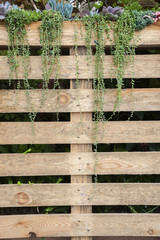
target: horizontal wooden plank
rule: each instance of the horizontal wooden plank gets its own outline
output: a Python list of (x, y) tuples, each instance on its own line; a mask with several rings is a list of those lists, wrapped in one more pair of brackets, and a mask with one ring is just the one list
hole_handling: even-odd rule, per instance
[[(134, 78), (160, 78), (160, 55), (136, 55), (134, 63)], [(60, 70), (59, 79), (77, 79), (76, 72), (76, 56), (60, 56)], [(42, 60), (40, 56), (31, 56), (30, 59), (30, 70), (28, 75), (28, 79), (42, 79)], [(94, 78), (94, 56), (90, 68), (89, 72), (88, 69), (86, 56), (78, 56), (79, 68), (79, 73), (78, 75), (79, 79), (83, 79)], [(115, 77), (115, 70), (113, 62), (113, 56), (104, 56), (104, 78)], [(0, 79), (9, 79), (9, 65), (7, 57), (0, 56)], [(125, 71), (124, 78), (133, 78), (133, 70), (130, 62), (127, 67)], [(20, 64), (18, 71), (18, 76), (20, 80), (24, 78), (23, 72), (23, 68)], [(54, 79), (57, 73), (54, 68), (50, 78)], [(111, 75), (111, 69), (113, 69), (113, 73)]]
[[(140, 34), (140, 38), (139, 45), (142, 46), (159, 46), (160, 44), (159, 40), (160, 38), (160, 33), (159, 28), (160, 30), (160, 23), (150, 25), (141, 31), (136, 33), (136, 34)], [(63, 28), (62, 45), (65, 46), (73, 46), (75, 43), (75, 22), (69, 22), (65, 21), (63, 24)], [(39, 32), (40, 22), (36, 22), (27, 26), (27, 33), (29, 44), (32, 46), (40, 46), (40, 41)], [(77, 38), (78, 40), (77, 45), (82, 46), (86, 45), (85, 42), (85, 31), (84, 26), (80, 27), (81, 23), (77, 23), (77, 29), (78, 33), (77, 34)], [(6, 31), (6, 29), (3, 23), (1, 23), (0, 26), (0, 30), (1, 34), (0, 39), (0, 45), (5, 46), (8, 44), (8, 35)], [(107, 46), (111, 46), (111, 42), (107, 39), (105, 45)], [(92, 37), (91, 45), (95, 45), (94, 41), (96, 37)], [(110, 37), (113, 38), (113, 34), (114, 33), (110, 32)]]
[[(44, 105), (40, 109), (40, 100), (44, 94), (43, 90), (31, 90), (30, 93), (32, 104), (36, 113), (37, 111), (41, 112), (80, 112), (80, 110), (83, 112), (91, 112), (95, 110), (94, 95), (93, 90), (79, 90), (79, 93), (77, 93), (77, 90), (65, 90), (52, 90), (46, 91), (46, 95), (47, 99)], [(134, 89), (133, 91), (130, 89), (124, 89), (122, 92), (122, 101), (120, 105), (120, 111), (132, 111), (134, 108), (134, 111), (160, 111), (160, 89), (153, 88), (149, 89)], [(0, 90), (0, 101), (1, 103), (0, 108), (0, 112), (6, 112), (4, 113), (15, 112), (28, 112), (29, 110), (26, 101), (26, 97), (25, 90), (21, 90), (17, 92), (14, 90)], [(114, 106), (116, 99), (116, 90), (111, 89), (107, 89), (104, 95), (104, 105), (103, 107), (104, 111), (113, 111)]]
[[(93, 240), (150, 240), (155, 240), (155, 239), (155, 237), (147, 237), (148, 238), (146, 239), (146, 237), (126, 237), (127, 236), (123, 237), (125, 236), (121, 237), (117, 237), (114, 236), (110, 237), (93, 237)], [(49, 240), (59, 240), (57, 239), (53, 239), (54, 238), (50, 239), (46, 239)], [(70, 239), (58, 239), (60, 240), (68, 240)], [(33, 240), (41, 240), (39, 239), (30, 239)], [(18, 239), (21, 240), (26, 240), (24, 239)], [(156, 240), (160, 240), (158, 238)], [(12, 240), (14, 240), (13, 238)]]
[[(159, 238), (154, 239), (156, 238), (154, 237), (146, 237), (148, 238), (144, 237), (134, 237), (136, 236), (132, 237), (125, 237), (127, 236), (123, 237), (125, 236), (120, 237), (122, 236), (118, 237), (113, 236), (111, 237), (93, 237), (94, 240), (159, 240)], [(53, 239), (54, 238), (50, 239), (46, 239), (49, 240), (59, 240), (57, 239)], [(30, 239), (33, 240), (41, 240), (39, 239)], [(59, 239), (61, 240), (69, 240), (67, 239)], [(23, 239), (18, 239), (21, 240)]]
[(16, 238), (29, 237), (31, 232), (35, 233), (37, 237), (49, 237), (84, 236), (156, 236), (160, 236), (160, 214), (74, 214), (70, 215), (66, 214), (47, 214), (43, 215), (37, 214), (39, 215), (26, 215), (4, 216), (0, 216), (0, 238)]
[[(146, 238), (144, 237), (93, 237), (93, 240), (146, 240)], [(50, 237), (52, 238), (48, 238), (45, 240), (70, 240), (69, 237)], [(37, 238), (34, 236), (29, 238), (31, 239), (29, 240), (42, 240), (41, 238)], [(147, 240), (155, 240), (155, 238), (156, 237), (147, 237)], [(28, 238), (20, 238), (17, 240), (28, 240)], [(14, 240), (17, 238), (12, 238), (9, 240)], [(158, 240), (158, 238), (156, 239), (157, 240)]]
[(0, 199), (0, 207), (37, 206), (59, 206), (92, 205), (160, 205), (160, 184), (158, 183), (107, 183), (97, 183), (96, 185), (91, 183), (74, 183), (70, 184), (64, 183), (66, 184), (24, 184), (20, 185), (6, 184), (0, 185), (1, 198)]
[[(34, 144), (81, 144), (94, 143), (95, 133), (96, 124), (91, 122), (71, 122), (38, 122), (34, 123), (34, 136), (32, 130), (31, 131), (32, 126), (30, 122), (0, 122), (0, 133), (1, 131), (0, 140), (0, 144), (30, 144), (34, 142)], [(99, 143), (160, 143), (160, 121), (122, 121), (116, 121), (114, 122), (99, 123), (97, 131), (97, 139)]]
[(50, 175), (91, 175), (95, 174), (95, 160), (96, 162), (96, 173), (104, 175), (105, 174), (160, 174), (160, 152), (111, 152), (103, 153), (97, 152), (99, 153), (49, 153), (13, 154), (0, 154), (0, 176), (27, 176)]
[[(44, 240), (70, 240), (69, 237), (48, 237)], [(112, 239), (115, 237), (109, 237), (109, 239), (108, 238), (108, 236), (107, 239), (102, 239), (105, 238), (107, 237), (96, 237), (95, 236), (94, 240), (117, 240), (118, 239), (116, 239)], [(38, 238), (33, 234), (31, 232), (29, 239), (30, 240), (43, 240), (43, 238)], [(137, 239), (137, 237), (132, 237), (126, 240), (128, 240), (147, 240), (141, 237)], [(17, 240), (28, 240), (28, 238), (20, 238)], [(17, 238), (10, 238), (8, 239), (4, 239), (7, 240), (14, 240)], [(150, 239), (146, 239), (149, 240), (156, 240), (153, 238), (148, 238)], [(124, 240), (126, 239), (119, 239), (118, 240), (123, 240)]]

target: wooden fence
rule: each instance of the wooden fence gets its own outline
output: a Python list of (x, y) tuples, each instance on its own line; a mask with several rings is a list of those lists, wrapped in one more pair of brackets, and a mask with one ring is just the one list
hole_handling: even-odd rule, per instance
[[(71, 182), (62, 184), (24, 184), (20, 185), (14, 184), (0, 184), (0, 207), (54, 206), (71, 206), (71, 214), (63, 214), (11, 215), (0, 216), (0, 239), (11, 238), (27, 238), (33, 233), (38, 237), (71, 237), (75, 240), (79, 238), (88, 240), (96, 236), (160, 236), (160, 214), (110, 214), (98, 214), (92, 213), (92, 206), (101, 205), (160, 205), (160, 183), (97, 183), (96, 188), (92, 180), (95, 164), (95, 154), (92, 150), (93, 139), (92, 134), (93, 125), (92, 120), (92, 113), (94, 109), (94, 94), (92, 88), (92, 80), (88, 81), (88, 73), (91, 79), (95, 70), (92, 66), (89, 74), (87, 69), (85, 43), (84, 39), (79, 34), (78, 43), (79, 77), (80, 81), (79, 101), (77, 100), (76, 79), (75, 73), (76, 59), (74, 51), (74, 23), (65, 22), (62, 43), (62, 47), (69, 47), (69, 56), (60, 56), (61, 68), (60, 78), (70, 82), (70, 89), (62, 89), (59, 96), (56, 89), (47, 100), (44, 107), (39, 112), (54, 112), (59, 99), (59, 112), (70, 112), (70, 122), (35, 122), (35, 144), (71, 144), (69, 153), (60, 153), (0, 154), (0, 176), (24, 176), (71, 175)], [(160, 152), (98, 152), (97, 175), (145, 174), (160, 174)], [(99, 143), (160, 143), (160, 121), (113, 121), (104, 123), (104, 127), (99, 129)], [(0, 144), (31, 144), (33, 136), (31, 132), (31, 124), (27, 122), (0, 122)], [(160, 111), (160, 88), (141, 88), (133, 90), (134, 106), (134, 111)], [(135, 78), (160, 78), (160, 55), (136, 54), (135, 59)], [(17, 105), (13, 104), (16, 98), (15, 90), (0, 89), (0, 113), (20, 113), (27, 112), (25, 101), (25, 90), (19, 90)], [(153, 25), (144, 29), (140, 34), (139, 48), (160, 47), (160, 26)], [(42, 79), (41, 56), (30, 56), (31, 69), (28, 79)], [(40, 46), (38, 30), (39, 23), (32, 23), (27, 30), (29, 43), (32, 47)], [(132, 98), (131, 89), (125, 89), (122, 95), (121, 111), (132, 111)], [(104, 111), (112, 111), (116, 97), (114, 89), (109, 89), (105, 94)], [(0, 56), (0, 81), (9, 79), (9, 65), (6, 57)], [(0, 48), (7, 46), (8, 38), (5, 28), (1, 23), (0, 28)], [(109, 78), (109, 71), (112, 65), (112, 56), (106, 55), (104, 62), (104, 77)], [(41, 90), (32, 90), (32, 97), (34, 104), (38, 107)], [(132, 78), (132, 67), (128, 66), (125, 73), (125, 78)], [(23, 78), (23, 72), (19, 68), (19, 78)], [(79, 102), (80, 102), (82, 114), (79, 113)], [(54, 70), (51, 78), (54, 79)], [(111, 45), (107, 41), (106, 46)], [(94, 191), (94, 198), (91, 197)]]

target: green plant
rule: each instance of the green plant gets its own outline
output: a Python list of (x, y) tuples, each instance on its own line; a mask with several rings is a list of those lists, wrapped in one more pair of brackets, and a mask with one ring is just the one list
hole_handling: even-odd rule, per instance
[(13, 7), (8, 1), (4, 3), (2, 2), (0, 5), (0, 20), (4, 20), (5, 19), (8, 12), (13, 9), (17, 9), (19, 7), (17, 5), (13, 4)]
[(11, 81), (15, 78), (18, 79), (18, 68), (21, 67), (23, 68), (23, 81), (18, 80), (17, 88), (20, 89), (22, 84), (25, 89), (27, 103), (27, 107), (29, 111), (29, 116), (32, 123), (35, 119), (35, 116), (34, 109), (33, 105), (31, 101), (30, 91), (30, 87), (28, 79), (28, 74), (30, 66), (29, 58), (30, 52), (29, 46), (26, 34), (26, 24), (28, 20), (27, 18), (26, 11), (17, 9), (9, 12), (6, 17), (5, 22), (9, 37), (8, 55), (8, 59), (10, 68), (9, 77), (9, 85), (11, 85)]
[(90, 15), (86, 15), (82, 20), (85, 26), (86, 32), (85, 40), (86, 42), (87, 51), (87, 55), (88, 73), (92, 59), (92, 52), (91, 43), (92, 33), (94, 33), (95, 42), (96, 44), (95, 65), (94, 72), (93, 87), (95, 91), (95, 96), (96, 108), (94, 118), (94, 120), (102, 120), (103, 118), (103, 92), (105, 89), (103, 74), (104, 66), (103, 68), (104, 58), (105, 42), (104, 35), (105, 32), (108, 37), (109, 28), (108, 24), (108, 20), (102, 15), (94, 15), (92, 18)]
[[(98, 123), (104, 121), (104, 116), (103, 109), (105, 88), (103, 72), (104, 68), (105, 42), (104, 33), (106, 33), (107, 39), (110, 39), (109, 35), (110, 25), (114, 32), (114, 40), (116, 43), (116, 47), (112, 49), (113, 56), (116, 69), (115, 71), (117, 84), (117, 97), (113, 113), (118, 112), (121, 101), (121, 91), (124, 85), (124, 81), (123, 79), (126, 66), (130, 61), (133, 68), (136, 43), (138, 39), (134, 34), (135, 29), (142, 29), (147, 25), (153, 23), (154, 19), (153, 11), (132, 11), (126, 9), (124, 13), (120, 16), (115, 24), (108, 25), (107, 16), (97, 15), (86, 15), (82, 21), (85, 25), (86, 31), (86, 35), (85, 37), (87, 49), (87, 53), (88, 73), (92, 62), (92, 49), (91, 42), (92, 34), (94, 35), (95, 47), (95, 63), (93, 85), (95, 96), (95, 110), (93, 120), (94, 118), (95, 125), (94, 138), (95, 152), (97, 152), (98, 142)], [(22, 87), (26, 87), (26, 92), (28, 108), (34, 113), (36, 112), (32, 105), (30, 94), (30, 89), (31, 87), (28, 80), (29, 60), (30, 51), (26, 37), (25, 25), (34, 20), (34, 21), (42, 19), (42, 23), (40, 29), (40, 35), (42, 47), (42, 51), (43, 85), (42, 84), (43, 91), (40, 106), (45, 103), (45, 100), (47, 96), (48, 84), (53, 68), (55, 72), (54, 88), (59, 88), (58, 77), (60, 69), (60, 64), (59, 59), (60, 53), (63, 17), (58, 13), (52, 11), (48, 11), (41, 13), (31, 12), (33, 11), (16, 10), (7, 13), (6, 24), (8, 28), (10, 43), (8, 55), (10, 66), (10, 82), (14, 77), (18, 77), (18, 68), (22, 67), (24, 71), (24, 81), (19, 81), (18, 90)], [(95, 182), (100, 181), (115, 182), (119, 181), (126, 182), (138, 182), (140, 178), (142, 182), (146, 181), (148, 182), (159, 181), (158, 177), (153, 176), (150, 179), (149, 176), (133, 177), (132, 175), (129, 181), (127, 176), (101, 176), (97, 178), (97, 165), (98, 159), (96, 153), (94, 170), (95, 176)], [(51, 152), (51, 146), (44, 146), (40, 145), (34, 146), (21, 145), (19, 146), (13, 145), (8, 147), (0, 146), (0, 152), (22, 152), (25, 154), (31, 152), (44, 152), (46, 151)], [(27, 177), (13, 178), (9, 177), (5, 178), (5, 183), (11, 184), (16, 183), (20, 185), (23, 183), (33, 184), (34, 183), (50, 182), (54, 183), (61, 181), (61, 177), (57, 180), (54, 176), (46, 177)], [(142, 150), (159, 151), (159, 145), (153, 144), (147, 144), (140, 148), (138, 144), (119, 145), (115, 145), (108, 147), (108, 151), (120, 152), (129, 150), (128, 148), (133, 151)], [(126, 206), (125, 211), (134, 213), (141, 212), (148, 213), (157, 211), (158, 207)], [(75, 22), (75, 44), (76, 66), (76, 72), (77, 88), (79, 93), (79, 79), (78, 44), (78, 35), (77, 22)], [(52, 207), (48, 207), (43, 210), (37, 210), (38, 212), (51, 213), (58, 211), (62, 211), (61, 208)], [(6, 120), (14, 119), (14, 114), (10, 115), (6, 115)], [(136, 113), (139, 119), (143, 119), (144, 113)], [(110, 208), (110, 212), (116, 209), (112, 207), (106, 207), (105, 210)], [(134, 83), (132, 80), (131, 84), (134, 88)], [(15, 35), (22, 34), (19, 38)], [(94, 190), (91, 199), (94, 197)], [(123, 211), (122, 206), (120, 211)], [(32, 122), (35, 118), (31, 119)], [(1, 181), (3, 184), (3, 179)], [(30, 116), (34, 117), (35, 115)]]
[[(115, 105), (113, 111), (113, 115), (119, 109), (121, 101), (122, 93), (122, 89), (124, 85), (123, 76), (124, 78), (125, 68), (127, 67), (128, 63), (130, 63), (132, 68), (132, 74), (134, 78), (133, 66), (134, 68), (134, 59), (135, 51), (137, 44), (138, 40), (135, 36), (136, 22), (135, 17), (132, 10), (125, 10), (123, 14), (119, 17), (113, 28), (114, 32), (114, 36), (115, 48), (113, 51), (114, 64), (116, 68), (115, 72), (117, 84), (117, 95)], [(132, 88), (134, 88), (134, 82), (132, 78), (131, 81)]]
[[(47, 96), (47, 92), (48, 91), (43, 91), (39, 108), (34, 110), (34, 106), (31, 100), (30, 91), (30, 85), (28, 79), (28, 73), (30, 69), (29, 59), (30, 51), (27, 39), (25, 26), (32, 21), (42, 20), (42, 23), (40, 27), (40, 37), (42, 48), (43, 80), (43, 89), (47, 90), (49, 81), (54, 66), (56, 72), (54, 88), (59, 88), (58, 78), (60, 67), (59, 63), (62, 29), (62, 23), (65, 17), (64, 14), (55, 7), (55, 2), (59, 7), (59, 3), (50, 0), (47, 6), (57, 10), (57, 12), (51, 11), (43, 11), (43, 13), (32, 11), (28, 11), (17, 9), (9, 11), (5, 21), (9, 37), (9, 46), (8, 57), (10, 65), (10, 78), (9, 82), (11, 85), (11, 81), (14, 77), (18, 80), (18, 67), (22, 67), (24, 74), (24, 81), (18, 81), (17, 88), (24, 87), (26, 91), (27, 107), (29, 111), (29, 116), (32, 123), (35, 121), (36, 113), (44, 103)], [(108, 21), (108, 12), (112, 15), (119, 16), (114, 29), (114, 36), (116, 44), (116, 48), (114, 51), (114, 61), (117, 68), (117, 87), (118, 89), (117, 98), (114, 111), (118, 108), (118, 104), (121, 99), (121, 89), (123, 85), (123, 79), (124, 69), (127, 63), (128, 55), (133, 55), (134, 53), (135, 46), (130, 44), (135, 29), (141, 28), (153, 22), (152, 15), (148, 12), (145, 14), (150, 14), (151, 18), (136, 12), (132, 12), (127, 10), (122, 14), (123, 10), (117, 7), (115, 8), (107, 7), (107, 14), (103, 16), (102, 14), (86, 15), (83, 17), (82, 21), (85, 25), (86, 31), (87, 61), (88, 61), (88, 73), (91, 60), (91, 48), (90, 44), (93, 31), (94, 33), (96, 45), (95, 66), (95, 75), (93, 83), (95, 91), (95, 101), (97, 106), (95, 111), (94, 120), (98, 122), (104, 118), (103, 113), (103, 97), (105, 86), (104, 88), (103, 72), (104, 50), (104, 32), (106, 32), (108, 37), (109, 28), (107, 23)], [(68, 5), (60, 3), (62, 4), (64, 10)], [(78, 71), (78, 64), (76, 64), (77, 73)], [(78, 75), (77, 78), (77, 86), (78, 84)], [(75, 48), (76, 52), (77, 48)]]
[(114, 6), (120, 5), (124, 7), (128, 6), (130, 10), (136, 10), (140, 11), (142, 8), (141, 3), (140, 5), (139, 1), (135, 0), (118, 0), (117, 3), (114, 3)]
[[(98, 140), (98, 127), (99, 127), (98, 123), (104, 121), (104, 114), (103, 110), (104, 98), (105, 88), (103, 72), (104, 72), (104, 66), (105, 44), (105, 40), (104, 34), (106, 34), (107, 41), (109, 38), (110, 40), (109, 31), (109, 24), (108, 26), (109, 21), (108, 20), (105, 16), (101, 15), (96, 15), (92, 16), (90, 15), (86, 15), (82, 20), (85, 26), (86, 31), (85, 42), (86, 40), (87, 54), (88, 74), (92, 59), (92, 51), (91, 44), (92, 32), (94, 35), (96, 46), (95, 60), (94, 73), (93, 86), (94, 90), (95, 108), (93, 119), (95, 124), (94, 127), (93, 139), (94, 141), (94, 149), (95, 153), (97, 152)], [(95, 157), (95, 161), (94, 172), (95, 177), (94, 182), (97, 183), (97, 168), (98, 158), (96, 153)], [(93, 198), (95, 190), (94, 192), (93, 190), (93, 196), (91, 196), (91, 200)]]
[(49, 0), (47, 4), (46, 5), (46, 10), (52, 10), (56, 12), (59, 12), (62, 16), (63, 18), (67, 20), (71, 19), (72, 14), (73, 10), (73, 8), (72, 4), (71, 4), (68, 2), (63, 2), (63, 0), (60, 1), (62, 2), (60, 2), (57, 0)]
[(59, 60), (61, 43), (62, 27), (63, 19), (60, 13), (59, 12), (55, 12), (51, 11), (44, 11), (42, 15), (42, 20), (40, 28), (40, 42), (42, 47), (42, 51), (41, 56), (42, 56), (43, 74), (43, 88), (48, 88), (48, 84), (50, 76), (53, 70), (53, 66), (56, 65), (56, 76), (55, 80), (58, 80), (59, 70)]
[(113, 7), (109, 6), (106, 8), (104, 5), (102, 12), (102, 14), (106, 16), (109, 20), (114, 20), (114, 21), (118, 19), (118, 18), (123, 12), (125, 10), (119, 7), (111, 8)]
[(154, 19), (153, 19), (154, 17), (153, 12), (150, 10), (144, 11), (140, 11), (134, 10), (133, 12), (135, 20), (136, 26), (136, 30), (141, 30), (145, 28), (146, 26), (154, 23)]
[(43, 14), (39, 12), (33, 11), (27, 11), (18, 9), (14, 10), (11, 10), (7, 15), (5, 22), (9, 37), (9, 42), (8, 59), (10, 68), (9, 79), (9, 85), (11, 85), (12, 79), (19, 79), (18, 70), (21, 66), (23, 69), (23, 80), (18, 80), (17, 89), (19, 90), (21, 87), (25, 89), (26, 97), (27, 108), (29, 112), (29, 117), (32, 124), (32, 130), (34, 134), (33, 124), (36, 118), (37, 113), (44, 103), (46, 98), (46, 92), (43, 91), (39, 106), (36, 110), (35, 108), (30, 95), (30, 84), (28, 80), (28, 74), (30, 70), (30, 63), (29, 59), (30, 53), (30, 49), (27, 38), (26, 31), (26, 24), (28, 24), (32, 21), (36, 21), (42, 18), (42, 23), (40, 29), (40, 36), (42, 47), (43, 69), (43, 88), (45, 91), (48, 87), (49, 78), (52, 72), (55, 63), (56, 67), (55, 88), (58, 84), (59, 66), (60, 43), (61, 39), (62, 26), (62, 16), (58, 12), (54, 13), (53, 11), (44, 11)]
[(41, 52), (42, 59), (42, 63), (43, 69), (42, 67), (43, 73), (43, 85), (42, 87), (44, 91), (43, 92), (41, 100), (41, 105), (45, 102), (46, 98), (46, 91), (48, 88), (49, 80), (52, 73), (54, 67), (55, 71), (54, 88), (60, 88), (59, 82), (58, 79), (60, 71), (60, 52), (61, 42), (62, 30), (63, 18), (59, 12), (54, 12), (51, 10), (49, 11), (44, 11), (42, 15), (42, 20), (40, 28), (40, 40), (42, 47), (42, 54)]

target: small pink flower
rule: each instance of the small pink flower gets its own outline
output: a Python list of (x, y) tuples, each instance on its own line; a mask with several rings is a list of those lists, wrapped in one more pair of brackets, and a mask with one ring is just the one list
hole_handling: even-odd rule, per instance
[(143, 18), (147, 17), (152, 19), (154, 22), (155, 24), (159, 19), (160, 21), (160, 11), (155, 12), (157, 13), (153, 13), (151, 14), (157, 17), (154, 18), (148, 15), (143, 16)]
[(160, 11), (155, 12), (157, 13), (151, 13), (155, 16), (157, 17), (155, 18), (153, 18), (153, 19), (155, 23), (159, 20), (160, 20)]

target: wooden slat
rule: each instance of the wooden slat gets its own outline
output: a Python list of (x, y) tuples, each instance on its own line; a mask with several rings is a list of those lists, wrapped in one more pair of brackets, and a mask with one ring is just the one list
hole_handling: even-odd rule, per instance
[[(134, 65), (134, 78), (159, 78), (160, 74), (160, 55), (136, 55)], [(59, 79), (76, 79), (76, 56), (60, 56), (60, 72)], [(31, 68), (28, 75), (28, 79), (42, 79), (42, 61), (41, 57), (37, 56), (31, 56), (30, 59), (30, 64)], [(94, 77), (94, 57), (90, 67), (90, 71), (88, 71), (87, 61), (86, 60), (86, 56), (78, 56), (79, 66), (79, 79), (86, 79)], [(115, 77), (114, 70), (112, 75), (111, 73), (111, 69), (114, 69), (113, 56), (104, 56), (104, 78)], [(0, 56), (0, 79), (9, 79), (9, 65), (7, 57)], [(129, 64), (126, 69), (124, 76), (124, 78), (133, 78), (133, 70), (131, 64)], [(19, 79), (23, 79), (23, 68), (21, 65), (18, 70), (19, 74), (18, 75)], [(51, 75), (51, 79), (55, 79), (55, 72), (54, 69)]]
[(9, 184), (5, 185), (0, 185), (0, 191), (1, 195), (0, 202), (0, 207), (35, 206), (77, 206), (104, 205), (160, 205), (160, 184), (158, 183), (107, 183), (97, 183), (96, 185), (91, 183), (73, 183), (69, 184), (27, 184), (17, 185)]
[[(36, 122), (34, 125), (34, 137), (31, 128), (31, 122), (0, 122), (0, 133), (1, 131), (0, 140), (0, 144), (30, 144), (34, 142), (36, 144), (72, 144), (83, 144), (94, 143), (94, 137), (92, 132), (92, 128), (95, 128), (95, 124), (90, 122), (80, 122), (76, 123), (64, 122)], [(119, 121), (113, 122), (99, 123), (98, 132), (97, 134), (99, 143), (160, 143), (160, 121), (122, 121), (124, 122)]]
[[(70, 121), (73, 122), (77, 122), (81, 121), (84, 122), (88, 121), (92, 121), (92, 112), (86, 113), (82, 113), (78, 112), (80, 113), (71, 113), (70, 116)], [(83, 144), (79, 145), (75, 144), (71, 144), (70, 148), (72, 153), (81, 152), (92, 152), (92, 144)], [(77, 206), (77, 203), (76, 206), (71, 205), (71, 214), (77, 214), (92, 213), (92, 206), (85, 206), (85, 204), (81, 205), (82, 206)], [(92, 183), (92, 176), (88, 175), (71, 175), (71, 183)], [(92, 89), (92, 80), (80, 79), (78, 85), (79, 85), (79, 89)], [(76, 54), (81, 56), (87, 54), (87, 51), (85, 47), (78, 47), (76, 53), (75, 48), (71, 47), (70, 50), (70, 54), (71, 56), (76, 55)], [(77, 80), (74, 79), (73, 81), (71, 78), (70, 83), (70, 89), (75, 89), (78, 91), (77, 88)], [(92, 240), (92, 237), (86, 237), (80, 236), (82, 237), (72, 237), (71, 240)], [(77, 27), (76, 25), (76, 29), (77, 31)], [(77, 105), (79, 106), (79, 102)], [(78, 92), (77, 93), (78, 96)]]
[[(123, 237), (125, 236), (121, 237), (113, 237), (115, 236), (111, 237), (110, 236), (108, 237), (94, 237), (94, 240), (155, 240), (159, 240), (159, 238), (154, 239), (156, 238), (154, 237), (147, 237), (148, 238), (146, 239), (146, 237), (126, 237), (127, 236)], [(53, 239), (54, 238), (50, 239), (46, 239), (49, 240), (59, 240), (57, 239)], [(58, 239), (60, 240), (67, 240), (69, 239)], [(39, 239), (30, 239), (33, 240), (41, 240)], [(25, 239), (18, 239), (21, 240), (27, 240)], [(14, 240), (13, 238), (12, 240)]]
[(93, 175), (94, 173), (95, 161), (97, 157), (98, 160), (96, 170), (97, 174), (136, 174), (160, 174), (160, 152), (113, 152), (102, 153), (98, 152), (95, 156), (95, 153), (82, 153), (46, 153), (40, 154), (36, 153), (28, 154), (0, 154), (0, 176), (28, 176), (51, 175)]
[[(46, 240), (70, 240), (69, 237), (48, 237), (46, 238), (44, 239)], [(29, 239), (30, 240), (42, 240), (45, 238), (37, 238), (36, 235), (35, 235), (31, 233)], [(100, 239), (96, 237), (94, 238), (97, 238), (93, 240), (97, 240), (117, 240), (117, 239), (114, 239), (111, 237), (111, 239), (110, 238), (110, 237), (106, 239)], [(146, 239), (143, 239), (142, 237), (139, 239), (140, 238), (136, 239), (138, 238), (135, 239), (134, 236), (132, 239), (132, 237), (126, 240), (146, 240)], [(17, 240), (28, 240), (28, 238), (20, 238)], [(7, 240), (14, 240), (17, 238), (10, 238), (8, 239), (4, 239)], [(150, 239), (147, 239), (148, 240), (156, 240), (152, 238), (148, 238)], [(126, 239), (118, 239), (118, 240), (124, 240)], [(102, 238), (104, 237), (99, 237)], [(4, 240), (3, 238), (2, 240)]]
[[(48, 90), (48, 96), (47, 100), (42, 108), (39, 109), (39, 104), (41, 98), (43, 93), (42, 90), (30, 90), (31, 100), (33, 104), (35, 112), (38, 108), (40, 113), (41, 112), (57, 112), (80, 112), (79, 102), (80, 104), (82, 112), (87, 112), (94, 111), (95, 107), (94, 98), (94, 94), (93, 90), (83, 90), (79, 90), (79, 95), (77, 99), (77, 90), (61, 90), (59, 93), (59, 90)], [(134, 111), (160, 111), (160, 89), (153, 88), (149, 89), (133, 89), (133, 93), (131, 89), (124, 89), (122, 92), (122, 101), (120, 105), (120, 111), (132, 111), (134, 107)], [(18, 93), (14, 90), (0, 90), (0, 101), (1, 103), (0, 108), (0, 112), (28, 112), (28, 108), (27, 106), (26, 99), (25, 90), (20, 90)], [(108, 89), (104, 96), (104, 105), (103, 107), (104, 111), (113, 111), (114, 106), (116, 99), (116, 90)]]
[[(160, 30), (160, 24), (156, 23), (151, 25), (140, 31), (140, 38), (139, 45), (142, 46), (159, 46), (160, 44), (160, 40), (159, 42), (160, 37), (160, 33), (159, 28)], [(63, 46), (73, 46), (75, 43), (75, 23), (73, 22), (64, 22), (63, 32), (62, 43)], [(27, 34), (30, 46), (39, 46), (40, 44), (39, 31), (38, 29), (40, 25), (40, 22), (30, 24), (27, 28)], [(0, 45), (4, 46), (8, 45), (8, 35), (6, 31), (6, 29), (3, 23), (1, 23), (0, 26), (0, 33), (1, 31), (0, 40)], [(79, 25), (78, 30), (79, 28), (78, 35), (78, 43), (76, 43), (80, 46), (82, 46), (86, 45), (85, 42), (85, 31), (83, 26), (80, 31), (80, 23), (76, 23)], [(106, 46), (107, 46), (111, 45), (110, 41), (106, 40)], [(94, 41), (94, 37), (93, 36), (91, 43), (91, 45), (95, 45)], [(111, 31), (110, 33), (111, 39), (113, 35)]]
[[(93, 237), (94, 240), (146, 240), (146, 237)], [(48, 238), (45, 240), (70, 240), (69, 237), (50, 237), (52, 238)], [(34, 236), (29, 238), (31, 239), (29, 240), (42, 240), (42, 238), (37, 238)], [(155, 237), (147, 237), (147, 240), (155, 240)], [(20, 238), (17, 240), (28, 240), (28, 238)], [(12, 238), (9, 240), (14, 240), (17, 238)], [(159, 240), (159, 238), (156, 238), (156, 240)], [(8, 240), (10, 239), (5, 239)]]
[(28, 237), (30, 232), (34, 232), (37, 237), (53, 237), (78, 236), (156, 236), (160, 236), (160, 214), (91, 214), (79, 214), (71, 215), (63, 214), (59, 215), (55, 214), (49, 215), (41, 215), (27, 215), (5, 216), (0, 216), (0, 238), (17, 238)]
[[(94, 240), (159, 240), (159, 238), (154, 239), (156, 238), (154, 237), (146, 237), (148, 238), (144, 237), (125, 237), (127, 236), (123, 237), (125, 236), (120, 237), (122, 236), (118, 237), (112, 236), (113, 237), (108, 236), (110, 237), (107, 236), (105, 237), (94, 237)], [(59, 240), (57, 239), (53, 239), (54, 238), (50, 239), (46, 239), (49, 240)], [(69, 239), (58, 239), (60, 240), (67, 240)], [(41, 240), (39, 239), (30, 239), (33, 240)], [(25, 239), (18, 239), (21, 240), (27, 240)], [(12, 240), (14, 240), (13, 238)]]

